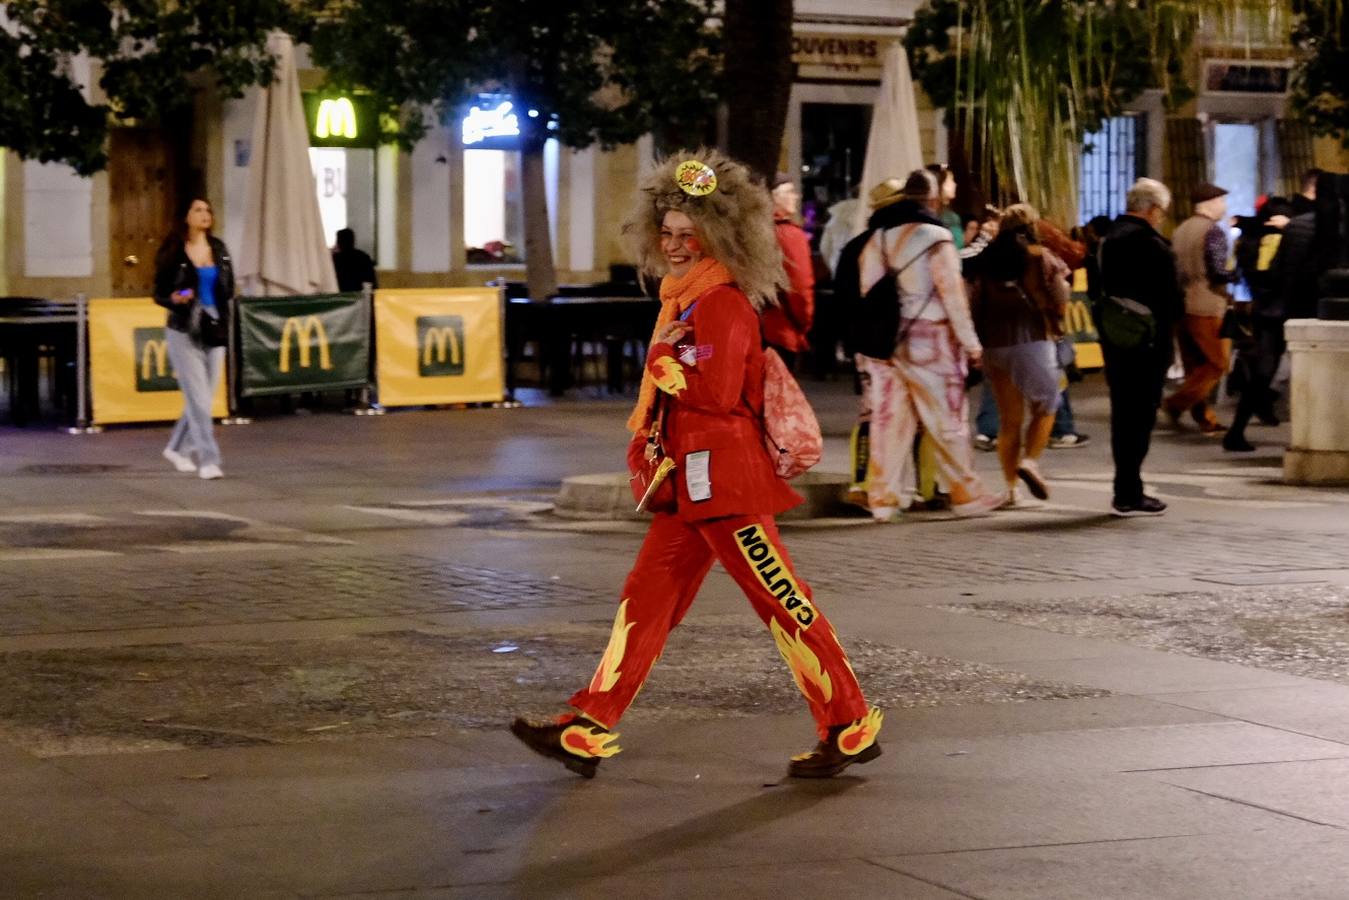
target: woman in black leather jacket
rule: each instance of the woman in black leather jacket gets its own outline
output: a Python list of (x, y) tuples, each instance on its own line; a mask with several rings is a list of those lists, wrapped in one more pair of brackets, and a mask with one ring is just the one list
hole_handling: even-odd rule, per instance
[(175, 425), (163, 454), (180, 472), (197, 472), (202, 479), (223, 478), (220, 452), (214, 437), (211, 410), (224, 365), (229, 303), (235, 290), (231, 259), (224, 243), (212, 235), (213, 213), (209, 200), (195, 196), (182, 210), (156, 256), (154, 301), (167, 309), (166, 338), (168, 353), (185, 400), (184, 412)]

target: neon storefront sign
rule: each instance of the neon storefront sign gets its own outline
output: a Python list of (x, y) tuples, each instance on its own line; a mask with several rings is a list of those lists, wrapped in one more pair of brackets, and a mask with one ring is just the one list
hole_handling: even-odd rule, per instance
[(518, 116), (514, 111), (513, 101), (505, 100), (494, 107), (486, 108), (475, 105), (470, 107), (462, 123), (462, 141), (465, 146), (476, 144), (488, 139), (518, 137), (520, 133)]

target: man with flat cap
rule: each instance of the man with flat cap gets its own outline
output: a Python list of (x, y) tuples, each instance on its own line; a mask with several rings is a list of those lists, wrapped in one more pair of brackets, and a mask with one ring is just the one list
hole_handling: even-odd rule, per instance
[(1231, 302), (1228, 285), (1237, 280), (1239, 273), (1229, 262), (1229, 245), (1225, 223), (1227, 190), (1212, 184), (1202, 183), (1191, 192), (1194, 214), (1179, 226), (1171, 238), (1185, 300), (1185, 312), (1177, 335), (1185, 376), (1184, 381), (1163, 405), (1173, 425), (1179, 428), (1181, 416), (1188, 410), (1202, 433), (1217, 436), (1225, 430), (1208, 404), (1209, 396), (1228, 370), (1229, 342), (1220, 336), (1222, 322)]

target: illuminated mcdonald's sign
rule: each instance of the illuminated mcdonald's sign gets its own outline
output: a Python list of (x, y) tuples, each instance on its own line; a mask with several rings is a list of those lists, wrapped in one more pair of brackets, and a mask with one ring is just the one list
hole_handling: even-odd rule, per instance
[(355, 107), (349, 98), (324, 98), (318, 105), (314, 126), (314, 135), (319, 138), (342, 137), (355, 140), (358, 136), (358, 127)]
[(423, 377), (438, 377), (464, 374), (464, 349), (465, 339), (463, 318), (459, 316), (423, 316), (416, 319), (419, 354), (419, 374)]
[(290, 373), (291, 343), (293, 334), (298, 352), (298, 364), (300, 368), (309, 368), (311, 364), (311, 344), (313, 339), (317, 341), (319, 367), (323, 370), (332, 370), (332, 364), (327, 333), (318, 315), (292, 316), (286, 320), (281, 334), (278, 369), (282, 373)]

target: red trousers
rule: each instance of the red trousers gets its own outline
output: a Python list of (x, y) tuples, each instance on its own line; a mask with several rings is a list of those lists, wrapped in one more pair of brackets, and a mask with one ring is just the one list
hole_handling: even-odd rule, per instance
[(1205, 424), (1212, 424), (1218, 420), (1206, 403), (1211, 393), (1227, 373), (1230, 341), (1220, 337), (1222, 317), (1186, 314), (1177, 332), (1177, 340), (1185, 372), (1185, 380), (1166, 401), (1167, 408), (1177, 414), (1193, 409), (1196, 413), (1196, 420), (1203, 419)]
[(771, 515), (742, 516), (688, 523), (671, 514), (656, 515), (626, 582), (609, 642), (590, 685), (570, 698), (569, 704), (603, 726), (613, 728), (633, 700), (663, 648), (669, 632), (682, 620), (715, 559), (733, 577), (770, 630), (814, 716), (822, 740), (831, 726), (854, 722), (868, 712), (859, 684), (831, 625), (814, 605), (809, 587), (797, 577)]

